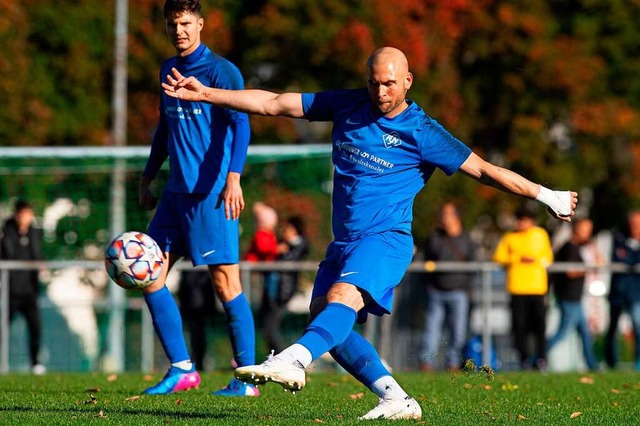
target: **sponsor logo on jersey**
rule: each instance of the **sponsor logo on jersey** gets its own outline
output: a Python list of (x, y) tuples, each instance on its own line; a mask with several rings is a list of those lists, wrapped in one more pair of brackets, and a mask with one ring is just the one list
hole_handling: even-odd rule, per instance
[(382, 138), (385, 148), (390, 148), (399, 146), (403, 143), (399, 136), (397, 132), (392, 132), (388, 134), (383, 134)]

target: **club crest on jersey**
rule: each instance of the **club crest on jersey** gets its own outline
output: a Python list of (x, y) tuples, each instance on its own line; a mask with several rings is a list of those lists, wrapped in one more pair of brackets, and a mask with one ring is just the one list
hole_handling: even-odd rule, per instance
[(388, 134), (383, 134), (382, 138), (385, 148), (388, 148), (400, 146), (402, 144), (402, 140), (399, 137), (398, 133), (396, 132), (392, 132)]

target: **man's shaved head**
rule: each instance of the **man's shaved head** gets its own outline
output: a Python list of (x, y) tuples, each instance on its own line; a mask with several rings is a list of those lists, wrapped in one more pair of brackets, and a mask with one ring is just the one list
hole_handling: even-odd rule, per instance
[(371, 100), (373, 104), (381, 114), (391, 119), (406, 109), (408, 105), (405, 99), (406, 94), (411, 86), (413, 80), (413, 76), (408, 70), (408, 62), (403, 52), (396, 48), (390, 47), (383, 47), (375, 51), (369, 58), (367, 62), (367, 73), (368, 87)]
[(390, 47), (382, 47), (373, 52), (370, 56), (367, 62), (367, 71), (371, 70), (375, 66), (393, 66), (396, 70), (404, 73), (408, 72), (408, 62), (406, 57), (402, 51), (396, 48)]

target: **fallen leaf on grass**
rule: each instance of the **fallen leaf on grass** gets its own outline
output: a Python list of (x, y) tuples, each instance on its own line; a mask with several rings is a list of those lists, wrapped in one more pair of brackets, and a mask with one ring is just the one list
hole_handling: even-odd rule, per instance
[(621, 392), (619, 389), (613, 388), (611, 389), (611, 393), (617, 394)]
[(467, 389), (473, 388), (473, 385), (468, 383), (464, 383), (466, 384), (463, 384), (463, 386), (466, 390)]
[(580, 383), (587, 384), (594, 384), (594, 379), (590, 377), (585, 376), (580, 378)]
[(176, 400), (176, 405), (180, 405), (182, 404), (182, 400), (181, 399), (177, 399), (179, 400)]
[(148, 375), (144, 375), (143, 378), (144, 381), (152, 381), (154, 380), (154, 376), (152, 375), (146, 374)]
[(359, 399), (364, 397), (364, 392), (359, 392), (361, 393), (351, 394), (350, 393), (349, 398), (354, 399)]
[(94, 395), (90, 394), (90, 399), (84, 402), (86, 404), (97, 404), (97, 399)]
[(337, 383), (333, 382), (329, 382), (328, 385), (330, 387), (337, 387), (338, 385)]
[(105, 418), (107, 417), (101, 409), (98, 414), (93, 417), (101, 418)]
[(526, 416), (522, 415), (517, 415), (517, 420), (526, 420), (527, 418)]
[(316, 418), (316, 419), (313, 420), (313, 423), (323, 423), (325, 422), (321, 420)]
[(107, 376), (106, 379), (108, 382), (112, 382), (118, 379), (118, 375), (116, 374), (111, 374)]
[(575, 418), (583, 414), (580, 412), (575, 412), (570, 415), (571, 420), (572, 419)]
[(492, 390), (492, 386), (490, 385), (485, 385), (487, 384), (483, 385), (483, 389), (486, 390)]
[(141, 396), (137, 395), (136, 395), (125, 399), (125, 401), (135, 401), (141, 399)]
[(502, 390), (509, 391), (513, 391), (518, 389), (518, 385), (511, 384), (510, 382), (501, 385)]
[(612, 406), (617, 407), (620, 405), (618, 402), (612, 402)]

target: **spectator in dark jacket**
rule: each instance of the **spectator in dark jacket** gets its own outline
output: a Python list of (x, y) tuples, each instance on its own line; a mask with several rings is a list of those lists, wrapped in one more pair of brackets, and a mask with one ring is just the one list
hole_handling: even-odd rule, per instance
[[(12, 270), (9, 274), (9, 317), (11, 321), (17, 313), (21, 313), (26, 320), (29, 333), (29, 347), (33, 374), (42, 374), (46, 372), (46, 368), (39, 362), (39, 352), (41, 340), (41, 319), (38, 301), (39, 293), (38, 269), (28, 269), (26, 270)], [(6, 221), (3, 228), (0, 245), (0, 258), (8, 260), (42, 260), (41, 245), (42, 234), (40, 230), (35, 227), (34, 222), (35, 213), (32, 207), (27, 201), (16, 201), (14, 216)]]
[[(469, 297), (475, 277), (473, 273), (465, 272), (446, 272), (429, 275), (428, 290), (428, 298), (425, 319), (425, 327), (422, 341), (421, 364), (422, 371), (430, 371), (434, 369), (434, 365), (441, 343), (441, 333), (445, 322), (450, 334), (450, 339), (445, 350), (445, 360), (447, 368), (452, 371), (458, 370), (462, 364), (461, 353), (467, 334), (469, 314)], [(454, 203), (447, 203), (442, 206), (440, 213), (440, 223), (438, 229), (428, 238), (425, 248), (425, 261), (455, 261), (460, 262), (477, 260), (477, 247), (463, 228), (459, 212)]]
[[(585, 271), (568, 271), (554, 276), (553, 285), (555, 295), (561, 314), (560, 325), (554, 336), (547, 342), (547, 351), (549, 351), (573, 329), (577, 331), (582, 339), (583, 355), (589, 370), (597, 370), (598, 366), (593, 347), (593, 343), (582, 304), (582, 299), (586, 275)], [(582, 218), (574, 221), (571, 239), (562, 246), (554, 257), (557, 262), (581, 262), (587, 264), (597, 263), (598, 259), (596, 248), (591, 239), (594, 225), (590, 219)]]
[[(618, 321), (622, 313), (626, 311), (631, 316), (635, 346), (635, 363), (636, 369), (640, 370), (640, 275), (632, 272), (613, 273), (609, 296), (610, 308), (610, 322), (605, 344), (605, 358), (608, 365), (612, 368), (617, 367), (618, 357), (618, 350), (616, 341)], [(634, 267), (640, 264), (640, 211), (633, 211), (628, 216), (626, 233), (615, 235), (613, 246), (612, 261), (624, 263), (630, 267)]]

